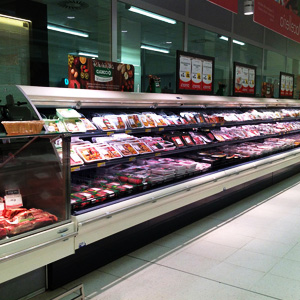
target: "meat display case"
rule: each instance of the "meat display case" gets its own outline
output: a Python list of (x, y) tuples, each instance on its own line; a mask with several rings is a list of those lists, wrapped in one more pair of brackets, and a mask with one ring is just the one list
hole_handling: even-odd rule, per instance
[[(262, 156), (229, 166), (225, 165), (204, 173), (199, 172), (176, 180), (166, 181), (160, 185), (154, 185), (133, 195), (128, 195), (79, 210), (72, 210), (72, 217), (78, 233), (75, 239), (75, 249), (79, 248), (156, 217), (201, 200), (252, 180), (282, 169), (297, 163), (300, 156), (300, 149), (293, 146), (287, 150)], [(296, 100), (238, 97), (201, 96), (191, 95), (127, 93), (104, 91), (18, 86), (24, 95), (41, 114), (48, 116), (55, 114), (55, 109), (62, 108), (73, 108), (91, 120), (94, 113), (109, 113), (113, 114), (135, 112), (149, 112), (170, 111), (178, 113), (188, 111), (197, 111), (211, 113), (222, 110), (233, 112), (238, 110), (244, 112), (254, 109), (261, 111), (270, 110), (274, 112), (286, 109), (300, 109), (300, 103)], [(282, 124), (290, 122), (295, 122), (297, 126), (288, 131), (284, 129), (278, 132), (238, 139), (184, 147), (168, 151), (161, 151), (135, 156), (84, 164), (80, 166), (71, 167), (72, 177), (81, 173), (87, 176), (89, 170), (97, 172), (119, 164), (137, 163), (140, 158), (147, 159), (166, 157), (176, 157), (197, 151), (207, 150), (226, 145), (235, 145), (244, 142), (262, 141), (268, 138), (286, 137), (299, 132), (298, 125), (300, 115), (287, 116), (281, 115), (261, 119), (238, 121), (205, 122), (196, 124), (184, 124), (180, 126), (158, 126), (154, 128), (133, 128), (129, 127), (119, 130), (109, 130), (105, 131), (98, 129), (81, 133), (72, 133), (72, 137), (78, 137), (85, 140), (90, 140), (95, 137), (107, 137), (117, 133), (121, 133), (135, 136), (154, 135), (158, 136), (175, 131), (186, 131), (195, 128), (202, 131), (225, 127), (264, 124)]]
[[(0, 133), (0, 207), (1, 214), (0, 221), (0, 266), (1, 270), (0, 279), (1, 283), (46, 265), (65, 256), (74, 253), (74, 238), (75, 232), (73, 223), (70, 216), (69, 189), (69, 142), (66, 136), (62, 134), (47, 134), (43, 132), (37, 134), (7, 135), (1, 124)], [(40, 120), (39, 114), (16, 87), (1, 87), (0, 98), (2, 120), (17, 121), (24, 120)], [(63, 147), (64, 152), (61, 160), (57, 154), (54, 143), (59, 137), (64, 139)]]
[[(118, 133), (136, 138), (140, 141), (144, 137), (146, 141), (154, 137), (163, 139), (170, 148), (166, 151), (153, 148), (148, 153), (125, 156), (119, 158), (84, 161), (79, 165), (71, 165), (68, 179), (74, 186), (81, 185), (78, 190), (72, 190), (72, 198), (76, 192), (86, 193), (90, 188), (115, 191), (114, 197), (104, 201), (92, 200), (75, 202), (70, 206), (70, 194), (67, 198), (72, 221), (68, 225), (74, 224), (76, 234), (74, 238), (73, 251), (77, 253), (87, 246), (148, 221), (193, 205), (201, 205), (208, 202), (212, 196), (221, 194), (272, 174), (289, 169), (298, 164), (300, 156), (299, 140), (300, 126), (300, 104), (297, 100), (239, 97), (202, 96), (192, 95), (132, 93), (24, 86), (15, 86), (16, 93), (21, 93), (20, 102), (27, 101), (40, 119), (57, 118), (59, 109), (72, 109), (91, 121), (103, 115), (141, 114), (146, 111), (152, 114), (183, 116), (183, 112), (196, 112), (204, 118), (193, 123), (162, 124), (151, 127), (142, 126), (134, 128), (127, 119), (125, 128), (102, 128), (98, 125), (91, 130), (69, 133), (66, 126), (65, 131), (51, 134), (60, 136), (61, 143), (68, 143), (71, 136), (71, 147), (75, 140), (79, 139), (91, 146), (102, 146), (102, 140), (114, 139)], [(120, 178), (120, 169), (133, 167), (133, 173), (137, 172), (137, 167), (146, 168), (147, 162), (160, 160), (172, 167), (172, 163), (180, 164), (184, 160), (194, 160), (195, 169), (170, 176), (166, 173), (163, 177), (154, 172), (151, 180), (149, 174), (140, 182), (123, 182)], [(222, 155), (227, 151), (243, 143), (251, 146), (255, 143), (270, 150), (257, 154)], [(193, 139), (193, 135), (213, 136), (212, 140), (201, 143), (184, 143), (182, 147), (176, 143), (176, 137), (184, 133)], [(253, 119), (235, 120), (224, 119), (225, 113), (246, 114), (254, 109), (261, 115)], [(113, 180), (120, 180), (117, 184), (134, 186), (134, 191), (122, 190), (110, 185), (109, 179), (103, 184), (108, 177)], [(253, 129), (252, 135), (242, 137), (249, 128)], [(282, 146), (270, 149), (270, 145), (275, 145), (276, 141)], [(159, 182), (154, 182), (153, 177), (164, 178)], [(219, 118), (209, 117), (218, 115), (224, 115)], [(221, 152), (222, 159), (216, 159)], [(95, 187), (95, 178), (99, 185)], [(115, 175), (110, 171), (116, 169)], [(205, 165), (211, 167), (201, 169)], [(263, 142), (274, 143), (267, 145)], [(225, 137), (230, 133), (230, 138)], [(218, 134), (224, 134), (222, 138)], [(134, 179), (131, 173), (130, 178)], [(41, 236), (46, 232), (42, 231)]]

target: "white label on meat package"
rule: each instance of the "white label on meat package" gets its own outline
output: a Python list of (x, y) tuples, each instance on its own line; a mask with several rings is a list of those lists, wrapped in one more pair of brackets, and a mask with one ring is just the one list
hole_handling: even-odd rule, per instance
[(9, 195), (4, 195), (6, 208), (18, 207), (22, 207), (23, 205), (22, 198), (21, 194), (13, 194)]

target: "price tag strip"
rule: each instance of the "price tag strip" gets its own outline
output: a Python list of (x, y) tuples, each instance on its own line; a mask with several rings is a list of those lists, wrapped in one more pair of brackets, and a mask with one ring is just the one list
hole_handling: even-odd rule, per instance
[(14, 189), (16, 190), (7, 190), (5, 191), (6, 195), (4, 196), (5, 202), (5, 207), (8, 208), (13, 208), (22, 207), (23, 205), (22, 196), (19, 189)]

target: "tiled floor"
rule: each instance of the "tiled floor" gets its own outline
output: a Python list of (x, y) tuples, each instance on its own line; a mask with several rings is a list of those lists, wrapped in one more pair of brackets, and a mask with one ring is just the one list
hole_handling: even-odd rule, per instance
[(57, 290), (45, 293), (34, 298), (34, 300), (47, 300), (78, 284), (83, 282), (86, 299), (93, 300), (145, 300), (149, 299), (186, 300), (224, 300), (228, 299), (237, 300), (289, 299), (294, 300), (300, 299), (300, 176), (294, 176), (272, 187), (262, 191), (212, 215), (177, 231), (148, 245)]

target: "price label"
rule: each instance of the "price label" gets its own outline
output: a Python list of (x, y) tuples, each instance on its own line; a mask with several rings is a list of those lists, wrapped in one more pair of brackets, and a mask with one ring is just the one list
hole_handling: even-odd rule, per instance
[(132, 133), (132, 130), (125, 130), (125, 132), (126, 134), (131, 133)]
[(105, 162), (99, 162), (101, 163), (97, 163), (97, 167), (101, 167), (105, 166)]
[(161, 156), (161, 153), (155, 153), (156, 158), (157, 156)]
[(214, 123), (213, 122), (212, 127), (215, 127), (217, 125)]
[(145, 132), (151, 132), (151, 129), (145, 129)]
[(159, 128), (159, 131), (164, 131), (164, 128)]
[(80, 167), (78, 166), (74, 167), (71, 167), (71, 172), (79, 171), (80, 169)]
[(22, 198), (21, 194), (11, 194), (9, 195), (4, 195), (5, 203), (6, 208), (21, 207), (23, 206)]
[(129, 160), (131, 162), (136, 160), (136, 157), (130, 157)]
[(113, 135), (115, 133), (112, 131), (108, 132), (107, 131), (107, 136)]

